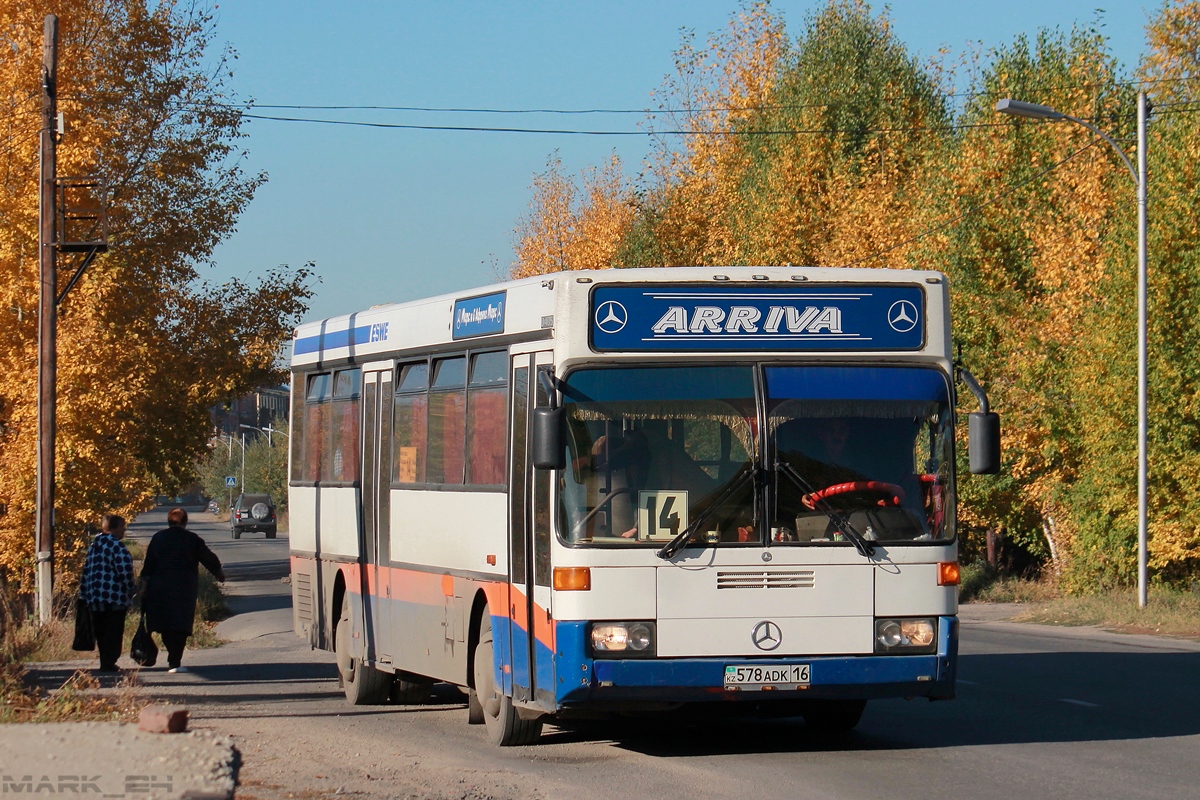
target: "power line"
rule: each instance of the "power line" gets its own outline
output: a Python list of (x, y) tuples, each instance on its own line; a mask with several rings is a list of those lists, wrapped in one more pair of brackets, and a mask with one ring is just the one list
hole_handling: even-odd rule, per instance
[(949, 123), (934, 125), (885, 128), (830, 128), (808, 129), (729, 130), (717, 131), (691, 130), (602, 130), (452, 125), (428, 125), (328, 119), (308, 117), (290, 117), (243, 113), (244, 118), (271, 121), (409, 130), (564, 135), (597, 136), (757, 136), (898, 133), (914, 132), (928, 130), (954, 130), (983, 128), (1010, 127), (1016, 124), (1010, 121), (991, 123)]

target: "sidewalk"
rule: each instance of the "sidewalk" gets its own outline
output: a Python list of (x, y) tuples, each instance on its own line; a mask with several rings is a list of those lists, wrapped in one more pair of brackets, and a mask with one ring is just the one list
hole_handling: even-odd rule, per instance
[(176, 734), (152, 734), (139, 730), (136, 724), (96, 722), (42, 723), (0, 725), (0, 795), (16, 794), (97, 796), (143, 800), (177, 798), (222, 800), (233, 797), (239, 757), (230, 739), (205, 731)]
[[(286, 648), (296, 642), (292, 629), (291, 593), (286, 562), (226, 565), (239, 578), (223, 586), (231, 616), (216, 626), (216, 636), (230, 643), (221, 648), (187, 651), (185, 661), (190, 673), (167, 674), (164, 653), (155, 667), (141, 670), (123, 653), (118, 664), (135, 678), (139, 701), (176, 703), (190, 709), (189, 733), (153, 734), (139, 730), (137, 725), (117, 722), (40, 723), (0, 725), (0, 797), (16, 794), (59, 796), (63, 794), (141, 800), (180, 798), (233, 798), (242, 757), (231, 739), (216, 732), (211, 720), (244, 692), (291, 680), (334, 679), (337, 673), (325, 663), (287, 665)], [(47, 690), (58, 689), (78, 670), (89, 671), (98, 666), (95, 655), (77, 660), (26, 665), (28, 679)], [(138, 518), (130, 527), (133, 538), (145, 539), (165, 522), (164, 507)], [(96, 675), (103, 693), (130, 691), (120, 685), (123, 675)], [(263, 663), (245, 663), (237, 643), (253, 641), (263, 652), (257, 656)]]

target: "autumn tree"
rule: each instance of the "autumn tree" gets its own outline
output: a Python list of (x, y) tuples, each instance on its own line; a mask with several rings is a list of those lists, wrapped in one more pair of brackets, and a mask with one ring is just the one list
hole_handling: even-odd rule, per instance
[(589, 168), (581, 176), (581, 186), (563, 174), (560, 158), (555, 154), (548, 160), (546, 172), (535, 175), (532, 186), (533, 194), (528, 215), (519, 222), (514, 237), (516, 259), (510, 271), (510, 277), (519, 278), (565, 270), (600, 269), (612, 267), (615, 253), (625, 236), (634, 217), (634, 198), (624, 175), (620, 158), (615, 153), (602, 166)]
[[(1121, 71), (1097, 26), (1041, 32), (998, 45), (970, 67), (967, 85), (951, 93), (949, 75), (916, 60), (893, 34), (890, 19), (859, 0), (828, 0), (793, 42), (765, 2), (740, 5), (728, 28), (700, 46), (688, 34), (661, 97), (664, 113), (650, 127), (687, 135), (662, 137), (635, 203), (635, 215), (612, 261), (615, 266), (762, 264), (858, 265), (942, 270), (951, 280), (956, 344), (1004, 417), (1004, 475), (978, 479), (959, 469), (960, 548), (968, 559), (979, 552), (982, 531), (992, 529), (1049, 565), (1067, 591), (1086, 592), (1133, 583), (1136, 563), (1136, 224), (1133, 181), (1116, 152), (1084, 127), (1000, 117), (994, 106), (1003, 97), (1035, 101), (1096, 124), (1132, 149), (1136, 89), (1147, 86), (1155, 109), (1150, 129), (1150, 339), (1151, 565), (1158, 580), (1184, 582), (1200, 575), (1200, 362), (1200, 230), (1194, 204), (1200, 190), (1200, 129), (1194, 121), (1200, 75), (1200, 1), (1169, 0), (1147, 27), (1149, 49), (1133, 81)], [(548, 214), (542, 240), (552, 241), (558, 228)]]
[(192, 0), (146, 3), (142, 0), (64, 0), (54, 3), (0, 0), (0, 79), (8, 89), (9, 104), (0, 115), (0, 270), (3, 274), (0, 319), (0, 458), (0, 501), (7, 512), (0, 519), (0, 574), (27, 591), (33, 547), (38, 200), (37, 177), (42, 22), (48, 12), (60, 18), (58, 95), (69, 128), (58, 149), (59, 175), (97, 175), (105, 186), (110, 228), (110, 251), (95, 261), (59, 308), (56, 569), (69, 580), (83, 542), (83, 526), (107, 510), (131, 514), (144, 509), (154, 493), (174, 493), (191, 475), (210, 433), (206, 407), (280, 379), (278, 354), (311, 294), (311, 267), (269, 269), (261, 279), (214, 285), (200, 275), (216, 244), (232, 232), (238, 217), (266, 176), (244, 172), (240, 147), (242, 117), (227, 85), (233, 53), (213, 50), (214, 22), (210, 7)]
[(740, 188), (751, 165), (750, 155), (739, 129), (760, 116), (771, 95), (787, 46), (784, 25), (764, 1), (742, 4), (725, 30), (710, 37), (703, 46), (696, 44), (694, 34), (688, 33), (675, 56), (675, 71), (656, 94), (662, 110), (647, 126), (656, 138), (638, 214), (616, 257), (617, 266), (707, 265), (752, 263), (754, 259), (742, 253), (734, 223)]

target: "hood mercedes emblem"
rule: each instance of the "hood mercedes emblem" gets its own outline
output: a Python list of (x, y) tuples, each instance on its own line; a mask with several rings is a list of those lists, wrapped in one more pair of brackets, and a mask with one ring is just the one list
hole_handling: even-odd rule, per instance
[(770, 621), (762, 621), (755, 626), (752, 632), (752, 640), (755, 646), (761, 650), (770, 651), (777, 649), (780, 645), (782, 641), (782, 631), (778, 625)]

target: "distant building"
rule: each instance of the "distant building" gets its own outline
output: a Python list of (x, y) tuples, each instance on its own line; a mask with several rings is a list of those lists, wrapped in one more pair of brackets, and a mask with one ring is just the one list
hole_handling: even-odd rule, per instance
[(285, 386), (266, 388), (233, 400), (228, 403), (211, 408), (210, 412), (217, 434), (237, 434), (243, 425), (261, 429), (271, 425), (273, 421), (280, 419), (287, 420), (289, 415), (289, 389)]

